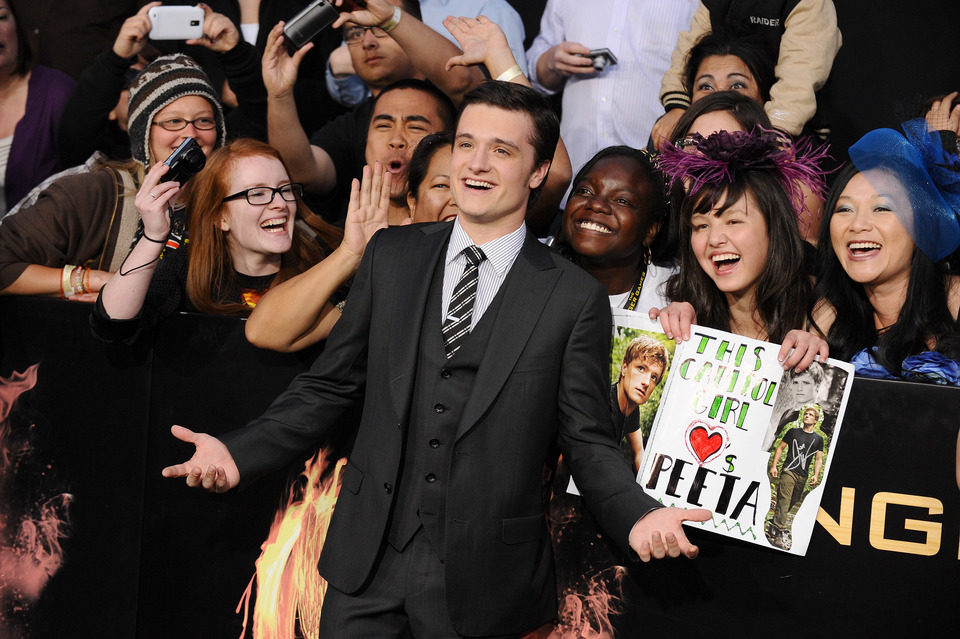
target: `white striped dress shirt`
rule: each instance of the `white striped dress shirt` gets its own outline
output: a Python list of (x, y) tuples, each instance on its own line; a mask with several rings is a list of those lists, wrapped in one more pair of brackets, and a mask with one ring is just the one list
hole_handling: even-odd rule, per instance
[(537, 60), (549, 49), (565, 41), (577, 42), (590, 49), (609, 48), (619, 61), (598, 74), (586, 76), (575, 75), (568, 78), (563, 89), (561, 135), (568, 151), (574, 173), (601, 148), (620, 144), (640, 148), (646, 146), (653, 124), (664, 113), (659, 98), (660, 84), (669, 66), (680, 32), (688, 29), (699, 2), (694, 0), (548, 0), (543, 13), (539, 33), (527, 53), (529, 77), (535, 88), (547, 93), (553, 93), (540, 84), (536, 71)]
[[(478, 272), (478, 288), (470, 328), (473, 329), (499, 290), (522, 247), (526, 236), (526, 226), (522, 223), (518, 230), (479, 246), (486, 258), (480, 264)], [(459, 224), (459, 219), (455, 219), (446, 254), (442, 296), (442, 322), (446, 321), (449, 304), (455, 287), (462, 274), (467, 261), (462, 251), (474, 243)]]

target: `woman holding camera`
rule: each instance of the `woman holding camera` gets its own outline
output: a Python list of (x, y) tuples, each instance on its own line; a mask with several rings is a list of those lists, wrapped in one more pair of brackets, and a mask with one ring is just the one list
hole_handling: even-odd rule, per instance
[[(189, 137), (193, 137), (206, 155), (222, 145), (226, 135), (222, 110), (217, 95), (203, 72), (188, 56), (177, 54), (158, 58), (140, 73), (132, 86), (129, 107), (129, 125), (132, 159), (125, 163), (105, 163), (91, 171), (64, 176), (40, 192), (35, 202), (4, 218), (0, 227), (0, 294), (52, 295), (79, 301), (92, 301), (141, 234), (140, 212), (134, 196), (145, 179), (146, 169), (163, 161)], [(166, 204), (176, 205), (174, 192)]]
[[(328, 311), (344, 296), (338, 291), (355, 270), (369, 235), (386, 225), (386, 209), (350, 210), (345, 234), (311, 212), (301, 200), (302, 186), (293, 182), (277, 150), (264, 143), (247, 138), (235, 140), (212, 154), (203, 170), (192, 179), (184, 197), (190, 236), (188, 244), (179, 242), (176, 213), (171, 217), (168, 203), (182, 191), (175, 182), (161, 180), (169, 168), (159, 163), (150, 170), (135, 200), (143, 218), (143, 234), (118, 271), (103, 288), (93, 315), (93, 331), (108, 341), (131, 341), (145, 323), (150, 323), (181, 309), (221, 315), (248, 315), (270, 288), (307, 272), (318, 274), (324, 285), (311, 287), (309, 297), (290, 300), (292, 306), (315, 304)], [(319, 313), (315, 324), (304, 328), (304, 332), (324, 338), (340, 313)], [(357, 219), (371, 211), (371, 219)]]

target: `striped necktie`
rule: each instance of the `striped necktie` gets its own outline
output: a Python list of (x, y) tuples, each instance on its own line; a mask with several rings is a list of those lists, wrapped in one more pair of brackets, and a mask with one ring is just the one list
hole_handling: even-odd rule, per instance
[(446, 353), (448, 360), (457, 351), (470, 331), (472, 315), (478, 287), (478, 277), (479, 265), (485, 258), (482, 250), (472, 244), (463, 250), (467, 263), (461, 276), (454, 289), (449, 305), (446, 319), (442, 328)]

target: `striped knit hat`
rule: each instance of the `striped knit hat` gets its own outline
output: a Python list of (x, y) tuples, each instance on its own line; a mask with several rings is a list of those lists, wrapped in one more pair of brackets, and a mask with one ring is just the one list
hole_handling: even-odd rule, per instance
[(156, 58), (139, 73), (130, 88), (129, 111), (129, 130), (132, 158), (145, 167), (149, 167), (151, 125), (156, 114), (167, 105), (184, 96), (197, 95), (205, 98), (212, 104), (217, 125), (216, 149), (223, 145), (226, 135), (223, 111), (217, 94), (203, 70), (189, 56), (182, 54), (172, 54)]

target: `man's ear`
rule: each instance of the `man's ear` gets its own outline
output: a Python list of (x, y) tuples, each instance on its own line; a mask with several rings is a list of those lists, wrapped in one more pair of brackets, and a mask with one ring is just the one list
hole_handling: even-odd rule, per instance
[(408, 192), (406, 195), (406, 200), (407, 206), (409, 210), (409, 219), (413, 220), (415, 218), (416, 200), (412, 193)]
[(528, 188), (533, 189), (539, 187), (545, 180), (551, 164), (550, 160), (546, 160), (535, 168), (528, 181)]

